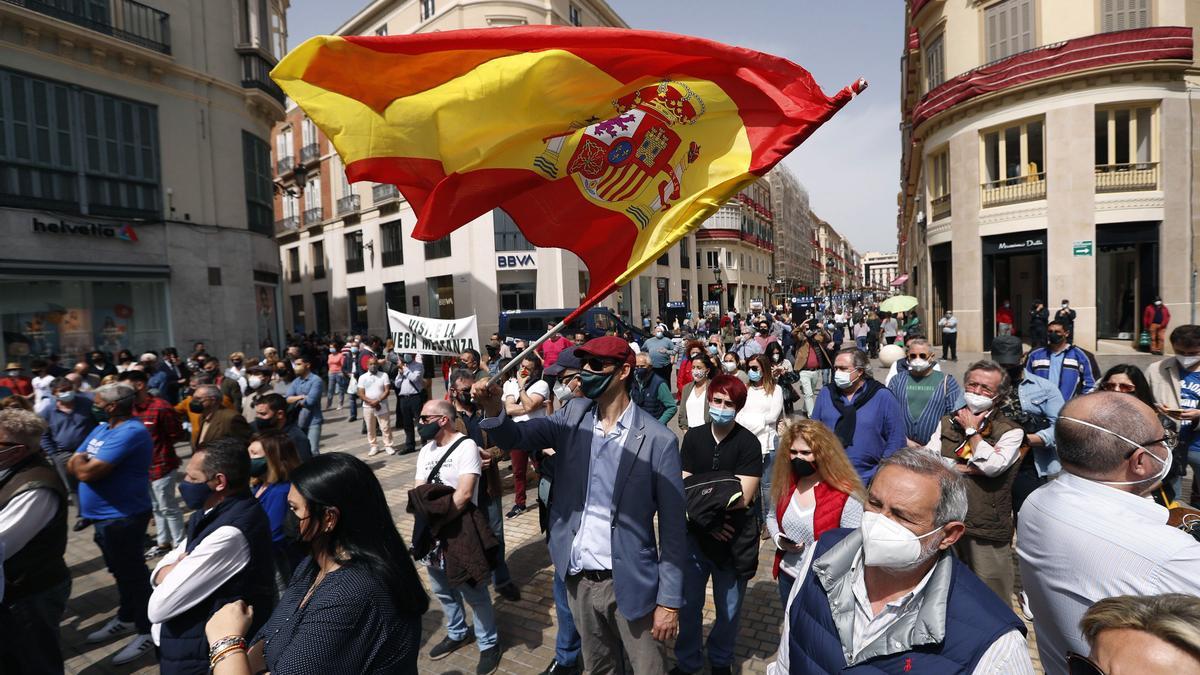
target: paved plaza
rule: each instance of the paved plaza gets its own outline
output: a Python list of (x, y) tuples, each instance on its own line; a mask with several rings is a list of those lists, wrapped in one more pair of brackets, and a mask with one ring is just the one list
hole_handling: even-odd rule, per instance
[[(539, 673), (553, 659), (556, 624), (552, 591), (552, 569), (543, 535), (539, 532), (536, 509), (505, 522), (506, 558), (523, 597), (513, 603), (493, 593), (504, 657), (499, 672), (520, 675)], [(84, 636), (104, 624), (116, 611), (117, 597), (112, 578), (106, 570), (89, 529), (71, 534), (66, 555), (73, 579), (72, 592), (61, 630), (68, 673), (155, 673), (158, 667), (151, 656), (120, 668), (109, 665), (109, 660), (128, 638), (97, 646), (84, 645)], [(764, 543), (760, 550), (758, 573), (749, 583), (737, 644), (738, 662), (743, 673), (762, 673), (773, 659), (778, 645), (782, 614), (775, 583), (771, 577), (772, 549)], [(368, 448), (359, 423), (347, 424), (347, 410), (327, 412), (322, 452), (347, 452), (363, 458), (375, 471), (386, 493), (401, 534), (408, 540), (413, 520), (405, 511), (408, 490), (414, 478), (416, 455), (366, 457)], [(474, 644), (436, 663), (424, 656), (445, 634), (442, 611), (434, 598), (423, 622), (421, 673), (473, 673), (479, 654)], [(1130, 357), (1100, 356), (1102, 368), (1125, 360), (1144, 366), (1151, 360), (1144, 356)], [(501, 465), (505, 484), (505, 511), (512, 503), (512, 470), (506, 462)], [(965, 355), (956, 363), (945, 363), (947, 371), (959, 376), (971, 359), (982, 355)], [(705, 630), (710, 629), (714, 614), (710, 597), (705, 609)], [(1035, 638), (1030, 624), (1031, 653), (1039, 672)], [(535, 504), (534, 489), (529, 490), (528, 504)], [(438, 381), (434, 392), (440, 395), (443, 386)]]

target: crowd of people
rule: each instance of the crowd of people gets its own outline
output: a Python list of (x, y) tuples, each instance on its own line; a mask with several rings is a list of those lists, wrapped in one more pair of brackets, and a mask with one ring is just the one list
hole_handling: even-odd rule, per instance
[[(1033, 624), (1045, 673), (1200, 672), (1200, 541), (1175, 523), (1200, 516), (1183, 498), (1200, 499), (1200, 326), (1178, 325), (1167, 337), (1173, 354), (1145, 370), (1121, 364), (1101, 374), (1094, 355), (1072, 344), (1072, 322), (1047, 321), (1046, 344), (1026, 347), (1011, 331), (997, 333), (988, 357), (969, 364), (960, 380), (940, 364), (957, 358), (953, 313), (939, 318), (940, 350), (929, 341), (916, 313), (893, 317), (864, 302), (791, 313), (763, 311), (671, 322), (643, 320), (647, 335), (566, 333), (532, 349), (494, 333), (482, 348), (436, 361), (370, 336), (297, 337), (284, 349), (216, 358), (199, 342), (186, 360), (172, 349), (142, 354), (95, 352), (69, 370), (53, 359), (10, 364), (0, 386), (0, 660), (18, 673), (63, 672), (59, 630), (73, 582), (64, 558), (69, 528), (90, 529), (118, 592), (117, 614), (84, 638), (90, 645), (128, 638), (111, 660), (118, 666), (154, 652), (164, 673), (416, 673), (423, 615), (434, 597), (442, 609), (446, 637), (427, 648), (426, 659), (440, 660), (475, 642), (478, 674), (495, 672), (504, 658), (492, 592), (511, 602), (522, 597), (506, 561), (504, 523), (535, 509), (554, 569), (555, 651), (544, 673), (667, 673), (673, 643), (674, 673), (732, 673), (747, 587), (767, 546), (784, 614), (772, 673), (840, 672), (859, 667), (885, 672), (1033, 673), (1024, 617)], [(391, 505), (365, 457), (417, 453), (407, 502)], [(364, 440), (361, 454), (321, 451), (325, 415), (347, 407)], [(413, 532), (399, 533), (391, 509), (412, 513)], [(710, 586), (716, 621), (705, 636), (703, 612)], [(877, 373), (881, 349), (903, 354)], [(505, 511), (505, 463), (512, 474), (511, 508)], [(433, 394), (438, 367), (445, 396)], [(175, 450), (190, 444), (186, 466)]]

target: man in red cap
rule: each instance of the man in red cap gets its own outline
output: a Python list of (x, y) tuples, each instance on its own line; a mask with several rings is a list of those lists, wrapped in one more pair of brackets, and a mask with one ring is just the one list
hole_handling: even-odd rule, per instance
[[(549, 508), (550, 550), (557, 577), (565, 581), (569, 604), (582, 639), (585, 672), (605, 672), (616, 669), (624, 652), (636, 673), (666, 673), (665, 641), (678, 634), (678, 608), (682, 606), (682, 570), (687, 552), (685, 506), (677, 438), (673, 432), (631, 402), (629, 393), (635, 356), (627, 342), (613, 335), (590, 340), (574, 351), (582, 364), (580, 389), (584, 398), (574, 398), (552, 415), (516, 423), (505, 414), (500, 403), (501, 387), (490, 383), (478, 383), (472, 394), (487, 416), (480, 425), (500, 448), (556, 448), (554, 497)], [(653, 533), (655, 516), (658, 520), (658, 541)]]

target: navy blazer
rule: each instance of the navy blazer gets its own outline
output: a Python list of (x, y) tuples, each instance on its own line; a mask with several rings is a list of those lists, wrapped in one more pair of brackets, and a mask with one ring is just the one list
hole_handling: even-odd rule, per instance
[[(631, 621), (644, 617), (658, 605), (677, 609), (682, 606), (682, 570), (687, 553), (685, 503), (678, 440), (672, 431), (632, 403), (631, 424), (618, 468), (612, 508), (611, 531), (613, 586), (619, 611)], [(573, 400), (552, 415), (516, 423), (502, 411), (498, 417), (484, 419), (481, 424), (492, 442), (504, 449), (556, 449), (552, 504), (550, 508), (550, 553), (557, 575), (564, 579), (569, 568), (573, 541), (579, 529), (587, 494), (593, 432), (593, 401), (581, 398)], [(657, 545), (653, 528), (656, 513), (659, 521), (659, 539)]]

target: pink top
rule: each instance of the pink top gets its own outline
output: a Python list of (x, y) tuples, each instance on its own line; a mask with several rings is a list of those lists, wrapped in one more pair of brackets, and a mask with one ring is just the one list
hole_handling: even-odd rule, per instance
[(339, 374), (342, 372), (343, 356), (341, 352), (329, 354), (327, 361), (329, 374)]

